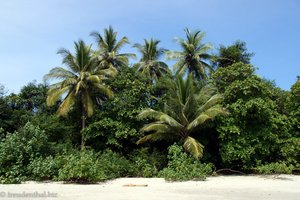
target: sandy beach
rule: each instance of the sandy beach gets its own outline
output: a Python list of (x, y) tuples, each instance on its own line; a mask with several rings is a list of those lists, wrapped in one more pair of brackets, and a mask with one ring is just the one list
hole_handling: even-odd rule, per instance
[(176, 200), (194, 200), (198, 199), (205, 200), (216, 199), (229, 200), (246, 200), (251, 199), (260, 200), (283, 200), (300, 200), (300, 176), (290, 175), (249, 176), (222, 176), (210, 177), (203, 181), (173, 182), (167, 182), (163, 179), (159, 178), (122, 178), (98, 184), (65, 184), (57, 182), (46, 183), (28, 182), (22, 184), (0, 185), (0, 199), (50, 199), (57, 200), (61, 199), (68, 200), (92, 200), (96, 199), (119, 200), (165, 200), (169, 199)]

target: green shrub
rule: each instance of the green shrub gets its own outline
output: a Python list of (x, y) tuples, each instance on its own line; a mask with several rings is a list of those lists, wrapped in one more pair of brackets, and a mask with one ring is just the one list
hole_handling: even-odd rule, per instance
[(134, 168), (135, 168), (134, 172), (134, 176), (143, 177), (152, 177), (156, 175), (157, 174), (157, 170), (154, 165), (151, 164), (145, 159), (139, 157), (137, 158), (136, 158), (134, 163), (133, 164)]
[(5, 171), (3, 170), (2, 170), (0, 178), (0, 184), (15, 184), (20, 183), (27, 180), (27, 176), (25, 175), (27, 172), (23, 166), (19, 164), (16, 164), (11, 166), (10, 170)]
[(107, 179), (111, 179), (126, 176), (128, 175), (131, 167), (131, 163), (123, 156), (110, 150), (105, 150), (99, 157), (99, 166), (102, 171), (105, 175), (106, 180)]
[(169, 147), (168, 157), (169, 163), (168, 161), (168, 166), (159, 172), (159, 176), (164, 178), (167, 180), (177, 181), (198, 180), (204, 180), (208, 175), (212, 174), (213, 170), (213, 165), (211, 164), (203, 164), (196, 160), (191, 156), (187, 154), (184, 152), (182, 147), (176, 144), (173, 145)]
[(27, 123), (20, 131), (12, 134), (8, 133), (5, 138), (1, 140), (0, 145), (0, 177), (1, 183), (18, 183), (25, 180), (28, 175), (27, 166), (31, 161), (38, 157), (47, 155), (49, 151), (50, 147), (47, 141), (47, 136), (44, 131), (41, 130), (37, 127), (29, 123)]
[(45, 158), (41, 157), (32, 160), (28, 166), (28, 170), (31, 174), (30, 178), (34, 180), (40, 181), (41, 180), (51, 180), (55, 177), (58, 176), (59, 169), (63, 166), (64, 163), (62, 158), (64, 157), (60, 156), (57, 156), (55, 157), (49, 156)]
[(98, 159), (98, 155), (92, 151), (83, 151), (81, 152), (75, 153), (65, 156), (63, 159), (64, 164), (60, 170), (59, 168), (58, 177), (55, 179), (60, 181), (75, 182), (83, 182), (81, 183), (90, 182), (94, 182), (106, 180), (107, 178), (104, 173), (104, 172), (101, 168), (100, 164), (100, 160)]
[(102, 154), (98, 154), (92, 151), (75, 152), (69, 155), (67, 155), (62, 158), (63, 162), (63, 165), (58, 174), (57, 180), (63, 181), (80, 182), (91, 182), (104, 181), (104, 180), (116, 178), (128, 175), (131, 165), (129, 161), (125, 157), (110, 150), (105, 150)]
[(157, 175), (158, 171), (162, 169), (165, 165), (167, 163), (166, 156), (159, 151), (154, 149), (151, 153), (148, 148), (143, 148), (133, 152), (129, 157), (132, 163), (132, 170), (131, 172), (133, 176), (142, 177), (153, 177)]
[(281, 173), (286, 174), (291, 174), (294, 169), (295, 169), (293, 165), (288, 165), (282, 162), (273, 162), (275, 163), (271, 163), (259, 166), (255, 168), (255, 171), (259, 172), (257, 173), (268, 174), (277, 174)]
[(280, 143), (281, 145), (280, 153), (285, 163), (287, 163), (291, 164), (300, 168), (300, 137), (291, 137), (285, 140), (284, 140)]
[(0, 129), (0, 139), (1, 141), (4, 136), (4, 130), (1, 126)]

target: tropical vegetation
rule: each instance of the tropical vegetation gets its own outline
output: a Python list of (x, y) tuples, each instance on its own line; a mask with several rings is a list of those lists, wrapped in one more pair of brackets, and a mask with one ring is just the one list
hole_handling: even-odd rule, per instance
[[(162, 177), (168, 180), (203, 180), (207, 175), (223, 173), (300, 173), (300, 78), (295, 76), (295, 81), (290, 90), (282, 90), (272, 81), (260, 77), (251, 61), (254, 54), (248, 50), (244, 41), (236, 41), (231, 45), (214, 48), (208, 43), (203, 43), (204, 32), (185, 29), (186, 39), (176, 38), (180, 50), (168, 50), (160, 46), (160, 41), (151, 38), (140, 43), (133, 43), (132, 52), (137, 51), (137, 55), (125, 52), (123, 46), (130, 45), (127, 37), (118, 38), (118, 34), (111, 26), (102, 33), (92, 31), (91, 35), (95, 40), (95, 45), (87, 44), (82, 40), (74, 42), (74, 50), (61, 49), (57, 52), (62, 56), (62, 66), (53, 68), (44, 76), (46, 83), (31, 82), (21, 88), (20, 93), (9, 93), (8, 89), (0, 84), (0, 183), (18, 183), (28, 180), (49, 180), (84, 183), (101, 181), (121, 177)], [(141, 56), (137, 61), (132, 59)]]
[(144, 43), (144, 45), (137, 43), (133, 45), (142, 55), (141, 59), (140, 60), (136, 65), (136, 66), (140, 72), (148, 77), (153, 80), (156, 80), (170, 72), (167, 64), (159, 60), (159, 58), (163, 55), (166, 50), (162, 48), (158, 48), (158, 44), (161, 42), (158, 40), (154, 40), (151, 38), (148, 42), (145, 38)]

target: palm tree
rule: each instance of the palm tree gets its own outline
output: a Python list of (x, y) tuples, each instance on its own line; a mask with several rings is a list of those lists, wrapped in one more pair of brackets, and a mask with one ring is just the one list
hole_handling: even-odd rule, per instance
[(201, 90), (197, 93), (191, 73), (185, 81), (181, 76), (177, 76), (175, 81), (170, 82), (170, 96), (166, 104), (163, 112), (154, 110), (149, 108), (142, 111), (137, 117), (141, 119), (149, 118), (154, 120), (153, 122), (145, 125), (140, 131), (143, 132), (149, 132), (150, 134), (143, 137), (137, 141), (137, 145), (147, 141), (168, 140), (174, 141), (179, 141), (183, 146), (186, 151), (191, 153), (196, 159), (202, 158), (204, 146), (191, 135), (201, 132), (203, 125), (217, 116), (226, 114), (225, 110), (220, 104), (223, 100), (222, 95), (216, 93), (216, 88), (211, 85), (207, 85), (201, 88)]
[(104, 30), (104, 36), (103, 36), (98, 32), (93, 32), (89, 35), (93, 36), (98, 46), (98, 50), (95, 51), (94, 54), (97, 58), (100, 66), (102, 67), (100, 68), (114, 68), (118, 69), (121, 67), (128, 66), (128, 59), (131, 57), (135, 57), (135, 54), (124, 53), (122, 54), (119, 53), (120, 49), (126, 44), (129, 44), (127, 37), (123, 37), (120, 41), (117, 41), (117, 32), (114, 32), (113, 28), (110, 25), (109, 28)]
[[(67, 68), (59, 67), (52, 68), (49, 73), (44, 76), (45, 80), (53, 79), (57, 79), (61, 81), (50, 86), (47, 97), (47, 105), (50, 106), (54, 105), (57, 101), (63, 98), (58, 109), (58, 114), (65, 117), (74, 106), (76, 102), (80, 105), (80, 109), (82, 113), (82, 131), (85, 127), (85, 123), (86, 117), (89, 117), (93, 115), (94, 105), (91, 95), (94, 90), (110, 98), (113, 94), (111, 90), (103, 81), (116, 75), (116, 71), (110, 68), (106, 69), (101, 69), (97, 64), (96, 60), (92, 55), (91, 46), (87, 46), (81, 39), (77, 42), (74, 42), (75, 46), (75, 55), (66, 49), (61, 49), (57, 52), (63, 56), (63, 64), (65, 64)], [(84, 140), (82, 135), (81, 143), (81, 147), (84, 148)]]
[(178, 61), (174, 66), (174, 70), (175, 70), (177, 74), (183, 74), (187, 71), (193, 74), (195, 80), (207, 80), (207, 70), (213, 70), (206, 61), (210, 59), (211, 55), (207, 52), (213, 48), (209, 43), (203, 44), (201, 42), (204, 36), (204, 32), (198, 31), (192, 32), (186, 28), (185, 31), (186, 35), (186, 39), (175, 38), (175, 40), (181, 47), (182, 51), (170, 51), (166, 52), (168, 59), (174, 59)]
[(166, 50), (162, 48), (158, 48), (158, 44), (161, 42), (158, 40), (154, 40), (151, 38), (148, 42), (145, 38), (143, 45), (137, 43), (133, 45), (142, 55), (141, 59), (140, 60), (136, 65), (138, 67), (138, 71), (139, 71), (151, 78), (153, 80), (157, 80), (157, 79), (165, 74), (169, 73), (168, 65), (165, 63), (161, 61), (159, 61), (159, 59), (163, 54)]
[(219, 49), (218, 55), (213, 56), (212, 60), (215, 68), (222, 68), (230, 66), (235, 63), (241, 62), (245, 64), (250, 64), (251, 57), (255, 54), (253, 53), (248, 52), (246, 45), (246, 43), (242, 41), (236, 41), (235, 43), (231, 45), (226, 47), (226, 46), (221, 45)]

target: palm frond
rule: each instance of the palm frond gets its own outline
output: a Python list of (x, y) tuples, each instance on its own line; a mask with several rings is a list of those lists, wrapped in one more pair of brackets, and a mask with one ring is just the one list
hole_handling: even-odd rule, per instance
[(127, 37), (124, 37), (118, 42), (117, 43), (113, 48), (112, 51), (117, 52), (126, 44), (129, 44), (129, 41)]
[(135, 59), (136, 58), (136, 54), (132, 53), (120, 53), (122, 54), (118, 54), (118, 56), (127, 58), (131, 58)]
[(205, 102), (206, 103), (202, 105), (197, 111), (197, 112), (201, 112), (205, 111), (213, 106), (214, 106), (223, 102), (224, 98), (223, 95), (219, 94), (214, 94), (216, 95), (211, 96), (211, 98)]
[(202, 113), (199, 115), (191, 122), (190, 123), (187, 127), (187, 130), (191, 131), (199, 126), (203, 124), (207, 121), (213, 118), (209, 115), (205, 113)]
[(44, 76), (44, 79), (45, 81), (53, 79), (59, 79), (64, 80), (62, 79), (73, 78), (77, 76), (72, 72), (61, 67), (56, 67), (52, 69), (51, 69), (49, 73)]
[(184, 53), (177, 51), (166, 51), (165, 53), (167, 61), (168, 60), (180, 60), (184, 58)]
[(182, 125), (175, 120), (175, 119), (168, 115), (162, 112), (156, 111), (152, 109), (146, 109), (141, 112), (140, 113), (138, 116), (139, 119), (151, 118), (161, 122), (163, 122), (171, 126), (177, 127), (178, 128), (182, 128)]
[(200, 91), (197, 95), (196, 98), (200, 105), (205, 104), (206, 101), (210, 99), (213, 95), (217, 93), (217, 88), (214, 86), (210, 84), (209, 84), (202, 86), (202, 87)]
[(94, 31), (90, 33), (90, 36), (92, 36), (98, 45), (100, 42), (101, 34), (99, 32), (95, 31)]
[(176, 63), (175, 63), (173, 67), (174, 72), (175, 70), (176, 75), (178, 75), (183, 76), (186, 71), (187, 71), (188, 67), (188, 66), (184, 61), (180, 61)]
[(189, 136), (185, 138), (183, 146), (186, 151), (191, 153), (196, 159), (200, 159), (203, 155), (204, 146), (198, 141), (192, 137)]
[(173, 140), (174, 138), (175, 137), (171, 134), (160, 132), (157, 132), (150, 134), (143, 137), (139, 139), (139, 140), (135, 143), (139, 145), (140, 144), (144, 143), (148, 141), (152, 141), (153, 142), (161, 140)]
[(55, 103), (59, 100), (61, 96), (70, 90), (72, 88), (69, 86), (65, 86), (67, 87), (59, 88), (50, 88), (48, 91), (47, 100), (46, 98), (46, 103), (48, 106), (52, 106), (56, 104)]
[(70, 51), (64, 48), (62, 48), (58, 50), (57, 54), (60, 54), (63, 58), (63, 59), (62, 63), (66, 65), (73, 73), (76, 73), (81, 70), (80, 69), (78, 65), (78, 63), (76, 63), (75, 58)]
[(93, 84), (93, 85), (97, 90), (99, 92), (104, 95), (108, 97), (109, 99), (113, 97), (114, 95), (112, 91), (108, 86), (101, 84)]
[(223, 106), (219, 104), (217, 105), (216, 105), (206, 110), (204, 113), (205, 114), (209, 116), (210, 116), (211, 119), (213, 119), (217, 116), (222, 115), (226, 115), (230, 113), (226, 110), (226, 109), (222, 107)]
[(70, 91), (61, 104), (58, 109), (58, 114), (62, 116), (66, 116), (72, 107), (74, 103), (76, 98), (75, 91), (73, 90), (71, 91)]
[(153, 122), (155, 123), (151, 123), (146, 125), (141, 129), (140, 128), (140, 132), (149, 132), (153, 131), (160, 132), (169, 132), (171, 129), (171, 127), (166, 124), (164, 124), (161, 122)]
[(114, 77), (116, 76), (118, 72), (116, 68), (112, 66), (111, 67), (104, 69), (99, 70), (97, 73), (100, 75), (104, 75), (110, 77)]

